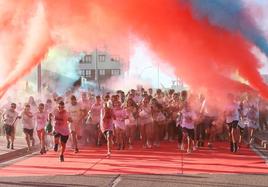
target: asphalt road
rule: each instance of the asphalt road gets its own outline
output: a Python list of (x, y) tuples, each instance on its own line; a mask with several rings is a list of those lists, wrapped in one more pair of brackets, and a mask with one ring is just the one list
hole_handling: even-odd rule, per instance
[(0, 177), (0, 186), (12, 187), (17, 186), (26, 186), (31, 187), (35, 186), (44, 187), (100, 187), (154, 187), (205, 187), (232, 187), (230, 186), (239, 187), (268, 187), (268, 175), (254, 175), (226, 174), (221, 175), (211, 174), (203, 174), (201, 175), (87, 175), (73, 175), (41, 177)]

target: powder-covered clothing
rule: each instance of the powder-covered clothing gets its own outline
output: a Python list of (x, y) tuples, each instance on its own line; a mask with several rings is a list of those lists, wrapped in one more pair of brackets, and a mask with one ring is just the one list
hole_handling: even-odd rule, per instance
[(184, 109), (183, 111), (182, 109), (181, 116), (182, 119), (181, 123), (181, 127), (184, 128), (190, 129), (194, 129), (194, 124), (197, 117), (196, 113), (193, 111), (188, 111)]
[(11, 125), (12, 125), (18, 116), (18, 114), (15, 110), (14, 112), (8, 109), (9, 110), (6, 110), (3, 114), (3, 118), (4, 124)]
[(46, 112), (37, 112), (35, 115), (36, 125), (36, 129), (39, 130), (44, 129), (47, 123), (48, 115), (48, 113)]
[(137, 121), (135, 117), (134, 116), (135, 114), (134, 113), (136, 112), (136, 108), (134, 107), (128, 107), (124, 110), (126, 110), (127, 119), (125, 119), (125, 125), (128, 126), (133, 126), (137, 125)]
[(122, 108), (116, 109), (114, 107), (113, 111), (115, 118), (113, 121), (113, 122), (115, 126), (115, 128), (125, 129), (125, 120), (127, 116), (127, 114), (125, 110), (125, 109)]
[(54, 130), (58, 133), (59, 133), (64, 136), (70, 135), (69, 134), (69, 128), (68, 123), (69, 115), (67, 111), (65, 110), (62, 111), (56, 110), (53, 113), (53, 114), (55, 122)]
[(110, 107), (109, 109), (102, 108), (101, 111), (101, 116), (100, 127), (102, 132), (109, 131), (113, 131), (113, 122), (114, 116), (113, 111)]
[(152, 113), (151, 106), (150, 105), (146, 106), (147, 107), (143, 106), (141, 107), (141, 111), (139, 113), (140, 121), (142, 125), (148, 124), (153, 122)]
[(239, 105), (235, 103), (234, 103), (227, 105), (225, 108), (226, 119), (226, 123), (230, 123), (234, 121), (239, 121)]
[(101, 112), (102, 106), (101, 104), (96, 104), (96, 103), (92, 105), (90, 110), (89, 113), (89, 117), (91, 118), (91, 122), (89, 123), (93, 124), (97, 124), (100, 123), (101, 116)]
[(20, 116), (21, 116), (21, 123), (24, 129), (34, 129), (34, 121), (33, 114), (31, 112), (27, 113), (23, 111)]

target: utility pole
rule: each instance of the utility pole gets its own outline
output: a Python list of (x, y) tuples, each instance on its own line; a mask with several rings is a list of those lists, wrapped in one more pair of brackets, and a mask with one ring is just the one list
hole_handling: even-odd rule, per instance
[(99, 77), (98, 62), (98, 50), (96, 47), (96, 52), (95, 56), (96, 54), (95, 61), (95, 80), (97, 83), (99, 91), (100, 91), (100, 84)]
[(39, 94), (41, 94), (42, 90), (42, 71), (41, 64), (42, 63), (38, 64), (37, 71), (37, 89)]

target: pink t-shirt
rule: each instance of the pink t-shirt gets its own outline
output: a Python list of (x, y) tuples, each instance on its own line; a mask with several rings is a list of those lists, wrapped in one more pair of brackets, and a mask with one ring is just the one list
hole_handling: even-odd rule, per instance
[(38, 112), (35, 114), (36, 124), (36, 129), (39, 130), (43, 129), (45, 128), (48, 116), (48, 113), (46, 112)]
[(53, 114), (54, 116), (55, 123), (55, 127), (54, 128), (56, 132), (61, 134), (61, 135), (65, 136), (69, 135), (69, 130), (68, 121), (69, 115), (67, 111), (65, 110), (64, 110), (60, 112), (59, 110), (55, 110)]
[(101, 113), (101, 119), (100, 123), (101, 131), (104, 132), (108, 130), (111, 130), (112, 132), (113, 128), (113, 113), (112, 109), (110, 109), (107, 111), (104, 110), (106, 109), (102, 108)]
[(115, 116), (115, 120), (114, 118), (113, 122), (116, 128), (125, 129), (125, 120), (127, 116), (127, 115), (126, 111), (122, 108), (118, 108), (120, 109), (113, 109), (113, 112)]

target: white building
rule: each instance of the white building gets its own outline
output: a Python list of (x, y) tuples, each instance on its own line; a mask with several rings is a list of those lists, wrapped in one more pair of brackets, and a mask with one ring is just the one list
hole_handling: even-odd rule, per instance
[(95, 50), (89, 54), (86, 54), (79, 62), (79, 74), (80, 76), (88, 81), (95, 81), (99, 83), (100, 83), (114, 76), (119, 76), (122, 72), (122, 62), (119, 56), (111, 56), (108, 52), (104, 51)]

